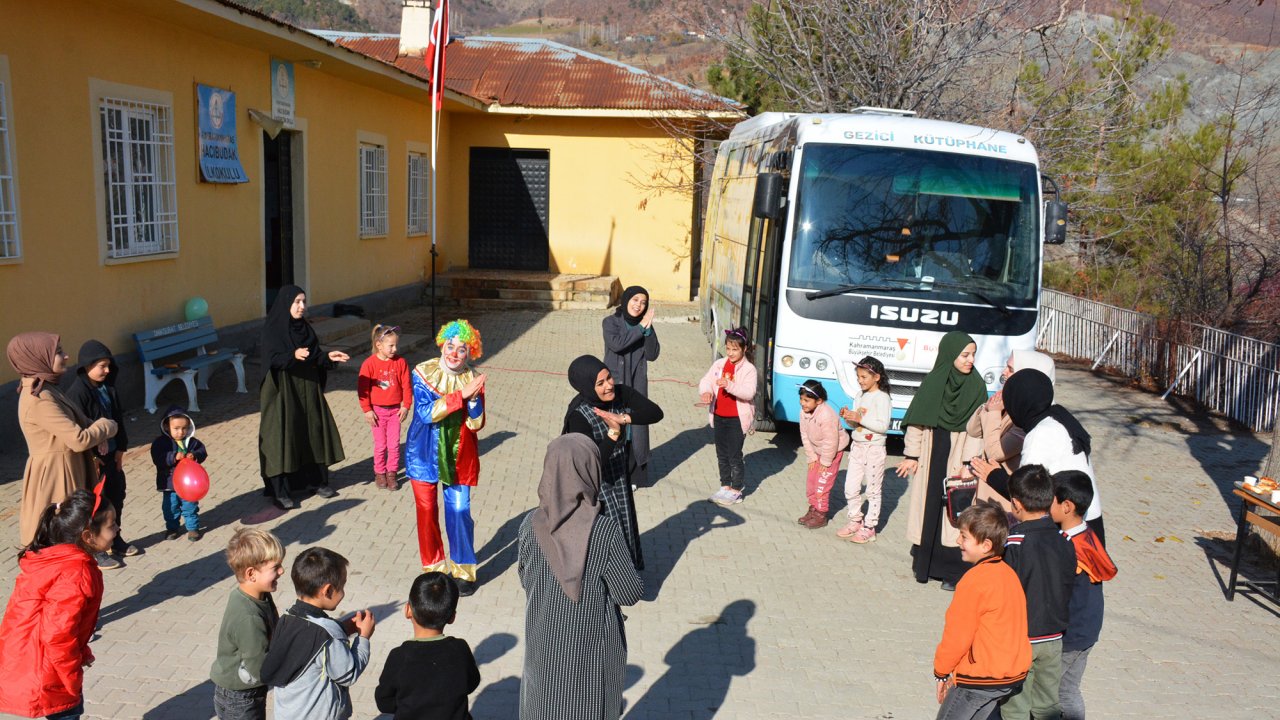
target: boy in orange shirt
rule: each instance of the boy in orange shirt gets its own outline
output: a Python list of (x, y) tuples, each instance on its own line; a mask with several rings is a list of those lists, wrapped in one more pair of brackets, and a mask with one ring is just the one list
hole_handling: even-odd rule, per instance
[(1018, 575), (1003, 562), (1002, 555), (1008, 531), (1008, 523), (1004, 510), (991, 501), (979, 501), (960, 514), (959, 543), (962, 559), (974, 565), (963, 576), (957, 585), (952, 602), (946, 613), (943, 636), (935, 652), (934, 665), (937, 699), (941, 705), (936, 720), (963, 720), (987, 717), (996, 704), (1020, 687), (1031, 665), (1031, 649), (1027, 634), (1026, 600)]

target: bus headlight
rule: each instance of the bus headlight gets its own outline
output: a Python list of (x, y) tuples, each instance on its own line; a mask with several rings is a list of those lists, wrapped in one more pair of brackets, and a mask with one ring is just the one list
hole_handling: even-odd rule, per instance
[(781, 363), (783, 367), (789, 368), (794, 364), (794, 358), (790, 355), (784, 355), (781, 359)]
[(811, 363), (809, 357), (801, 357), (798, 364), (801, 369), (808, 369)]
[(821, 358), (816, 361), (815, 366), (818, 371), (825, 371), (829, 362), (825, 358)]

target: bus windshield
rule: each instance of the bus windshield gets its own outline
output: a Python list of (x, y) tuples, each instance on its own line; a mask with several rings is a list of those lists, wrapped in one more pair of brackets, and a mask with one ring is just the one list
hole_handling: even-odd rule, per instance
[(1032, 164), (983, 157), (930, 151), (817, 143), (805, 145), (802, 154), (788, 286), (832, 295), (847, 285), (851, 291), (923, 291), (937, 299), (1016, 306), (1034, 305), (1039, 252), (1037, 175)]

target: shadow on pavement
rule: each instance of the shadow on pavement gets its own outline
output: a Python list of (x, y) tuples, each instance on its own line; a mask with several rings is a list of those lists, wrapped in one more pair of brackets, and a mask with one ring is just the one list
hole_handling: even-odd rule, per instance
[(745, 676), (755, 668), (755, 642), (747, 633), (746, 627), (756, 610), (755, 602), (743, 599), (731, 602), (711, 624), (689, 632), (670, 649), (663, 659), (669, 668), (649, 689), (626, 715), (627, 720), (665, 719), (676, 715), (691, 720), (709, 720), (715, 716), (726, 698), (734, 676)]
[[(686, 429), (667, 439), (651, 450), (648, 485), (653, 486), (690, 458), (701, 446), (715, 443), (710, 426), (702, 426)], [(716, 489), (713, 480), (708, 482), (708, 495)]]
[[(744, 457), (744, 473), (745, 495), (750, 496), (762, 485), (765, 478), (781, 475), (797, 460), (797, 453), (802, 448), (797, 425), (789, 424), (780, 428), (768, 442), (772, 447), (751, 452)], [(802, 473), (796, 477), (799, 490), (796, 496), (798, 505), (803, 502), (804, 477)], [(803, 467), (802, 462), (795, 472), (800, 472)]]
[(656, 599), (663, 585), (679, 560), (694, 541), (714, 529), (737, 526), (745, 522), (742, 517), (732, 510), (704, 500), (690, 502), (687, 508), (676, 514), (666, 518), (656, 526), (642, 534), (641, 542), (646, 558), (646, 569), (642, 572), (645, 588), (645, 599), (650, 600)]
[(495, 661), (517, 646), (518, 640), (513, 634), (500, 632), (491, 635), (480, 642), (474, 649), (473, 654), (478, 665), (483, 665)]
[(521, 679), (515, 676), (510, 676), (488, 684), (472, 702), (471, 715), (476, 720), (509, 720), (518, 716), (520, 703), (519, 699)]
[(495, 580), (506, 572), (518, 560), (518, 535), (520, 525), (528, 511), (522, 511), (504, 523), (476, 554), (478, 564), (477, 577), (480, 587)]
[[(214, 585), (230, 578), (232, 573), (226, 563), (223, 548), (217, 547), (210, 553), (193, 561), (161, 571), (130, 596), (102, 608), (99, 617), (99, 627), (123, 619), (137, 612), (153, 608), (173, 597), (193, 596)], [(355, 499), (335, 499), (311, 510), (295, 511), (292, 516), (272, 530), (286, 547), (290, 545), (311, 545), (329, 536), (337, 527), (330, 523), (334, 515), (341, 514), (365, 501)]]
[(214, 685), (210, 679), (185, 691), (166, 700), (142, 715), (143, 720), (172, 720), (176, 718), (183, 718), (187, 720), (205, 720), (214, 717), (213, 704)]

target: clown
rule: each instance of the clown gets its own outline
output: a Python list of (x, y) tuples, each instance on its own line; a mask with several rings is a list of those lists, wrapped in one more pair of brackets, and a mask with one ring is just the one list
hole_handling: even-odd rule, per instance
[[(466, 320), (459, 319), (444, 325), (435, 338), (442, 357), (418, 364), (411, 376), (414, 410), (405, 445), (406, 469), (414, 493), (421, 560), (424, 571), (439, 571), (454, 576), (463, 595), (471, 595), (475, 591), (476, 567), (473, 521), (470, 510), (470, 490), (478, 481), (479, 466), (476, 434), (485, 424), (484, 384), (486, 375), (476, 373), (468, 363), (482, 356), (481, 334)], [(450, 556), (445, 556), (439, 528), (436, 484), (443, 485), (445, 523)]]

